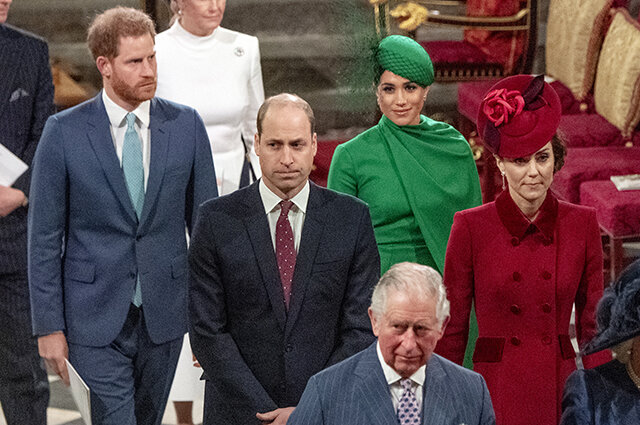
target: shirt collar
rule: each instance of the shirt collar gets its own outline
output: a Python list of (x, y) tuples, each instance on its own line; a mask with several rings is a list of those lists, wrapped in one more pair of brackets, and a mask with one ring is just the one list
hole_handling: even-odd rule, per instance
[[(402, 379), (403, 379), (393, 368), (386, 363), (383, 357), (380, 347), (379, 340), (376, 345), (376, 349), (377, 355), (383, 371), (386, 380), (389, 386), (390, 385), (394, 384)], [(422, 386), (424, 385), (425, 379), (426, 365), (422, 365), (415, 373), (410, 376), (411, 381), (416, 384)]]
[(540, 231), (544, 236), (546, 241), (552, 242), (553, 238), (558, 208), (558, 201), (549, 190), (545, 199), (540, 207), (538, 216), (532, 222), (526, 217), (512, 199), (508, 191), (509, 190), (505, 190), (497, 197), (495, 202), (498, 214), (502, 223), (507, 229), (511, 235), (519, 239), (524, 238), (527, 234), (531, 234)]
[[(102, 92), (102, 98), (110, 123), (112, 127), (121, 127), (126, 125), (126, 121), (125, 118), (129, 111), (126, 110), (117, 104), (107, 95), (105, 89)], [(135, 109), (131, 112), (135, 114), (136, 118), (141, 122), (143, 127), (149, 127), (150, 119), (150, 101), (148, 100), (143, 102)]]
[[(266, 186), (263, 179), (260, 179), (259, 186), (259, 190), (260, 194), (266, 214), (269, 214), (277, 208), (279, 203), (283, 200)], [(300, 191), (300, 192), (290, 199), (297, 208), (305, 215), (309, 196), (310, 188), (308, 179), (304, 186)]]

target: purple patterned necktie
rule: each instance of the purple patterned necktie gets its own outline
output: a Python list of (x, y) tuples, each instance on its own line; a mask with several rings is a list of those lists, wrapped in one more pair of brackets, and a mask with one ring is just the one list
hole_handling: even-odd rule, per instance
[(288, 214), (293, 205), (292, 201), (280, 201), (281, 212), (276, 224), (276, 253), (278, 266), (283, 290), (285, 306), (288, 310), (289, 305), (289, 301), (292, 289), (292, 280), (295, 268), (296, 260), (296, 256), (295, 245), (292, 228), (288, 219)]
[(397, 411), (398, 420), (400, 425), (421, 425), (421, 420), (416, 397), (412, 389), (412, 384), (410, 379), (402, 379), (400, 383), (403, 390), (403, 393), (400, 399)]

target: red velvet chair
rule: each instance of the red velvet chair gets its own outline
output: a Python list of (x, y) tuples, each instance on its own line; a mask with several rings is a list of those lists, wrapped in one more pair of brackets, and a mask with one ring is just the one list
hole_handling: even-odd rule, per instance
[(618, 274), (625, 266), (623, 242), (640, 241), (640, 190), (618, 191), (611, 181), (605, 180), (603, 181), (590, 181), (582, 183), (580, 187), (580, 199), (582, 204), (596, 208), (599, 223), (603, 232), (607, 237), (607, 248), (610, 280), (614, 281)]

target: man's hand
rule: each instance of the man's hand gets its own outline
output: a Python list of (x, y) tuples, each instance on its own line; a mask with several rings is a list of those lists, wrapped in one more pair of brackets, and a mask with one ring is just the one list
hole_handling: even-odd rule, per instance
[(21, 190), (10, 187), (0, 185), (0, 217), (4, 217), (8, 215), (16, 209), (22, 205), (26, 198), (24, 194)]
[(285, 408), (279, 408), (272, 411), (267, 412), (263, 413), (257, 413), (256, 416), (264, 425), (285, 425), (289, 417), (293, 411), (295, 407), (289, 407)]
[(38, 348), (40, 356), (44, 359), (47, 366), (53, 370), (58, 375), (59, 375), (65, 385), (69, 387), (69, 377), (65, 359), (68, 359), (68, 347), (66, 339), (63, 333), (60, 331), (48, 335), (39, 337), (38, 340)]

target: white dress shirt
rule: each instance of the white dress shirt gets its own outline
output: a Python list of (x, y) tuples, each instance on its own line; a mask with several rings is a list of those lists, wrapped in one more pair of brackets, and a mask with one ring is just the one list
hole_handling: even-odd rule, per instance
[[(127, 127), (126, 116), (129, 112), (111, 100), (104, 90), (102, 92), (102, 99), (109, 119), (111, 134), (117, 156), (122, 168), (122, 153), (125, 135)], [(131, 111), (136, 117), (136, 130), (142, 143), (142, 150), (144, 174), (144, 187), (146, 191), (149, 172), (150, 156), (150, 133), (149, 129), (150, 117), (150, 101), (143, 101), (135, 110)]]
[[(401, 379), (403, 379), (394, 369), (385, 362), (378, 342), (376, 347), (378, 358), (382, 367), (385, 378), (389, 386), (394, 410), (397, 413), (398, 406), (403, 393), (403, 390), (400, 383)], [(419, 411), (422, 412), (423, 390), (425, 376), (426, 366), (422, 365), (410, 378), (412, 382), (412, 389), (416, 397), (417, 405)]]
[[(288, 218), (291, 225), (294, 237), (295, 252), (299, 251), (302, 230), (305, 218), (310, 189), (308, 180), (300, 192), (290, 199), (294, 203), (288, 214)], [(272, 192), (266, 185), (262, 178), (259, 183), (259, 191), (268, 220), (273, 244), (275, 250), (276, 237), (275, 237), (277, 221), (281, 210), (279, 204), (282, 200), (279, 196)]]

